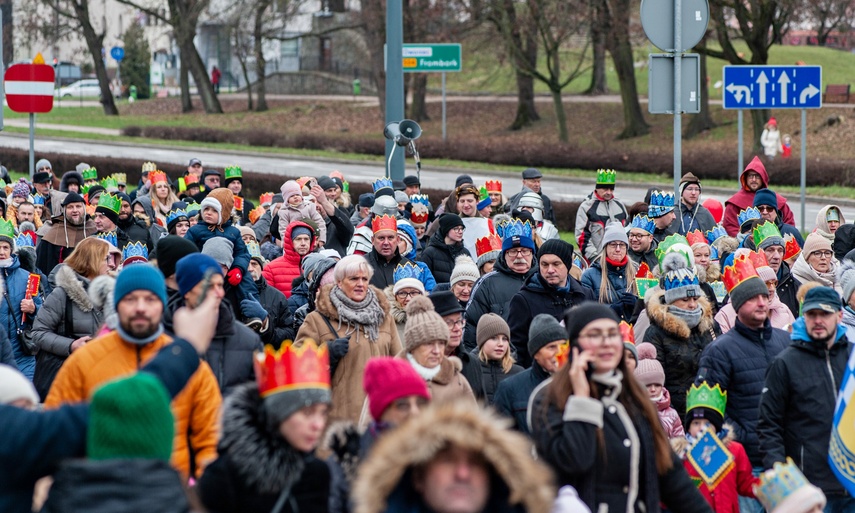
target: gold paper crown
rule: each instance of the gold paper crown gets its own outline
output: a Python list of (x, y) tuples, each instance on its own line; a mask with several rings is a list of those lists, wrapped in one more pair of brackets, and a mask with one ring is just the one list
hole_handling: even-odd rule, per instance
[[(788, 457), (786, 463), (779, 462), (774, 464), (773, 468), (760, 475), (760, 482), (753, 487), (756, 497), (764, 506), (766, 511), (775, 511), (792, 497), (796, 491), (810, 485), (810, 484), (791, 458)], [(797, 510), (796, 506), (807, 506), (806, 504), (790, 504), (793, 512)], [(807, 508), (801, 510), (807, 511)]]
[(279, 350), (275, 350), (272, 345), (266, 345), (263, 352), (256, 352), (254, 362), (254, 369), (261, 397), (266, 397), (270, 395), (291, 390), (316, 388), (330, 390), (329, 360), (328, 349), (325, 343), (319, 347), (312, 339), (308, 339), (299, 347), (294, 347), (292, 341), (288, 340), (283, 342)]
[(114, 173), (112, 176), (116, 181), (119, 185), (126, 185), (127, 183), (127, 177), (125, 173)]
[(157, 170), (157, 166), (155, 163), (151, 162), (144, 162), (142, 166), (142, 172), (145, 173), (149, 172), (149, 173)]

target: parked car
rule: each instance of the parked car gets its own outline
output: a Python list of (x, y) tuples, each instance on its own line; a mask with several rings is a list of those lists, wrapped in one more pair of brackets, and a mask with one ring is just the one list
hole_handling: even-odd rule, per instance
[(65, 87), (62, 87), (55, 91), (55, 97), (64, 98), (89, 97), (100, 97), (101, 91), (98, 80), (96, 79), (81, 79)]
[(82, 74), (79, 66), (70, 62), (61, 61), (53, 65), (55, 70), (56, 82), (59, 87), (67, 86), (82, 79)]

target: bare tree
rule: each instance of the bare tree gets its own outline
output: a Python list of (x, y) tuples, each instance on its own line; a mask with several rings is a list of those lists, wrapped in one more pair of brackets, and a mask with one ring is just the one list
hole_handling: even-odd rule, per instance
[(811, 24), (816, 32), (819, 46), (825, 46), (831, 33), (835, 31), (848, 32), (855, 20), (855, 6), (851, 0), (804, 0), (801, 10), (803, 19)]
[(700, 77), (701, 83), (700, 112), (692, 117), (683, 134), (684, 139), (690, 139), (707, 130), (713, 129), (716, 125), (713, 119), (709, 106), (709, 88), (707, 68), (707, 56), (704, 52), (706, 45), (706, 41), (710, 34), (708, 30), (695, 49), (700, 55)]
[(617, 138), (622, 139), (640, 136), (649, 133), (649, 126), (645, 120), (639, 102), (635, 74), (633, 51), (630, 36), (630, 15), (635, 9), (635, 3), (631, 0), (605, 0), (599, 13), (602, 17), (598, 22), (606, 35), (606, 47), (611, 55), (620, 86), (621, 95), (624, 114), (624, 128)]
[(605, 9), (604, 0), (589, 0), (589, 14), (588, 18), (590, 26), (590, 39), (592, 47), (592, 63), (591, 82), (585, 93), (591, 95), (609, 94), (606, 76), (606, 34), (602, 22), (602, 10)]

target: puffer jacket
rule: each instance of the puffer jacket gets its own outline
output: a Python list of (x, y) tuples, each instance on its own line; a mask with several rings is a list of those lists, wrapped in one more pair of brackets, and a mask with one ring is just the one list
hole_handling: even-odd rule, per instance
[[(624, 274), (625, 265), (617, 266), (607, 262), (608, 272), (607, 278), (610, 285), (608, 296), (609, 303), (617, 301), (620, 297), (620, 294), (626, 291), (628, 286), (626, 278)], [(595, 299), (599, 299), (602, 276), (602, 270), (599, 261), (594, 261), (582, 274), (581, 284), (593, 290)]]
[(445, 243), (444, 237), (437, 231), (431, 238), (426, 248), (422, 251), (420, 260), (425, 263), (432, 273), (437, 283), (448, 283), (452, 274), (455, 263), (455, 257), (462, 255), (467, 255), (471, 256), (468, 250), (464, 246), (462, 242), (451, 245)]
[(477, 347), (476, 338), (477, 324), (483, 314), (490, 313), (495, 313), (507, 321), (510, 317), (510, 303), (527, 278), (536, 272), (538, 266), (536, 259), (532, 259), (532, 268), (525, 274), (515, 273), (507, 264), (504, 257), (501, 253), (491, 272), (481, 277), (476, 283), (471, 292), (470, 299), (465, 311), (466, 325), (462, 342), (465, 352), (470, 352)]
[(36, 312), (27, 316), (27, 324), (22, 323), (22, 313), (20, 309), (20, 303), (25, 297), (29, 273), (21, 267), (18, 255), (12, 255), (11, 264), (7, 267), (0, 269), (2, 271), (3, 285), (0, 289), (4, 297), (0, 298), (0, 324), (4, 327), (13, 351), (15, 362), (18, 368), (28, 379), (32, 380), (35, 368), (35, 356), (24, 354), (19, 341), (17, 329), (24, 329), (27, 325), (31, 326), (43, 302), (43, 298), (39, 295), (32, 298), (36, 307)]
[(801, 282), (793, 276), (787, 263), (782, 262), (778, 271), (778, 284), (776, 288), (776, 294), (780, 301), (789, 308), (794, 318), (799, 315), (800, 306), (797, 297), (798, 290), (801, 286)]
[(702, 311), (701, 322), (691, 330), (685, 321), (668, 312), (668, 306), (664, 302), (664, 291), (657, 290), (652, 292), (646, 308), (650, 324), (644, 334), (643, 341), (652, 343), (656, 349), (657, 359), (665, 370), (665, 380), (664, 387), (669, 391), (671, 404), (681, 418), (685, 416), (686, 396), (698, 373), (700, 358), (703, 350), (714, 340), (720, 336), (721, 332), (713, 318), (711, 305), (705, 297), (699, 298), (699, 307)]
[(829, 350), (824, 344), (812, 341), (807, 333), (804, 318), (800, 318), (794, 323), (791, 344), (778, 355), (769, 368), (760, 400), (757, 430), (763, 467), (770, 469), (775, 462), (784, 462), (788, 456), (793, 459), (809, 481), (828, 495), (841, 496), (847, 492), (832, 471), (828, 461), (829, 445), (837, 398), (852, 348), (844, 326), (838, 326), (836, 340)]
[(501, 361), (494, 360), (482, 361), (479, 357), (477, 349), (470, 353), (473, 362), (477, 362), (477, 365), (472, 365), (465, 369), (464, 376), (468, 381), (476, 399), (482, 402), (486, 405), (493, 405), (495, 395), (500, 384), (505, 380), (523, 371), (523, 368), (518, 365), (514, 364), (507, 373), (503, 371)]
[(685, 434), (682, 422), (682, 418), (675, 409), (671, 407), (671, 399), (667, 388), (663, 388), (661, 398), (655, 402), (660, 423), (669, 439), (674, 438), (683, 437)]
[(414, 228), (409, 224), (401, 224), (398, 226), (398, 230), (405, 232), (410, 239), (414, 241), (413, 247), (403, 256), (407, 258), (414, 264), (421, 268), (423, 272), (420, 280), (423, 284), (427, 293), (430, 294), (436, 286), (437, 282), (429, 266), (424, 262), (420, 261), (420, 253), (419, 242)]
[(781, 330), (773, 328), (767, 319), (763, 328), (756, 330), (751, 329), (737, 319), (734, 328), (711, 343), (702, 351), (696, 383), (699, 385), (705, 381), (711, 386), (719, 385), (728, 395), (728, 402), (724, 420), (733, 425), (736, 437), (741, 440), (754, 467), (763, 465), (756, 429), (759, 415), (759, 404), (767, 370), (776, 356), (788, 346), (790, 341), (788, 334)]
[(590, 262), (594, 260), (600, 251), (600, 245), (605, 230), (605, 226), (611, 222), (619, 222), (622, 226), (626, 226), (628, 216), (626, 206), (616, 198), (608, 201), (602, 200), (594, 191), (582, 202), (577, 211), (575, 227), (575, 234), (578, 246), (586, 259)]
[(292, 315), (302, 306), (309, 302), (309, 290), (307, 280), (301, 275), (292, 282), (291, 295), (287, 300), (287, 303), (289, 311)]
[(527, 369), (502, 381), (499, 385), (494, 396), (494, 406), (498, 412), (514, 420), (514, 428), (526, 434), (530, 433), (527, 421), (527, 414), (530, 396), (534, 390), (551, 376), (536, 360), (532, 360), (532, 365)]
[[(70, 347), (73, 341), (84, 336), (94, 336), (103, 321), (103, 313), (95, 309), (92, 301), (87, 292), (91, 281), (79, 275), (66, 265), (62, 265), (56, 272), (56, 286), (51, 293), (45, 300), (35, 319), (32, 331), (34, 340), (41, 350), (47, 351), (61, 357), (67, 357), (70, 353)], [(73, 338), (64, 335), (65, 317), (65, 304), (69, 299), (71, 303)]]
[(269, 285), (274, 287), (284, 294), (286, 298), (290, 298), (293, 281), (301, 275), (302, 271), (300, 266), (302, 258), (294, 249), (291, 234), (294, 227), (299, 226), (305, 227), (313, 232), (310, 248), (310, 252), (314, 250), (316, 242), (316, 238), (314, 232), (308, 224), (301, 222), (295, 222), (288, 226), (284, 232), (283, 247), (285, 249), (283, 255), (271, 261), (265, 266), (262, 274)]

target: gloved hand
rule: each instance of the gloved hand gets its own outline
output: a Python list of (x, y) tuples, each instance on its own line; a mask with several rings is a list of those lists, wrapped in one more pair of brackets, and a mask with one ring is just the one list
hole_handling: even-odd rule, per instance
[(237, 268), (232, 268), (227, 274), (227, 280), (230, 285), (235, 286), (239, 285), (242, 280), (243, 276), (241, 270)]
[(250, 299), (243, 299), (240, 303), (241, 312), (245, 318), (250, 319), (256, 318), (262, 321), (268, 317), (268, 313), (258, 301)]
[(634, 309), (637, 302), (639, 298), (631, 292), (625, 291), (627, 292), (623, 292), (619, 300), (625, 308), (631, 311)]
[(334, 375), (337, 366), (339, 362), (349, 351), (349, 341), (350, 337), (339, 338), (328, 343), (330, 366), (330, 376)]

